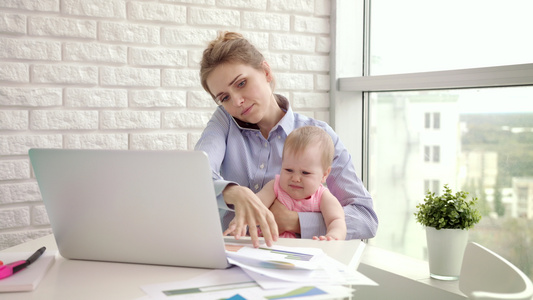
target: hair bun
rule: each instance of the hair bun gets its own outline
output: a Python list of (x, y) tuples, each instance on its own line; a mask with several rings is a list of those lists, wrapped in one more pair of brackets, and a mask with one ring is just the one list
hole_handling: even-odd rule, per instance
[(235, 32), (224, 31), (220, 31), (218, 35), (219, 39), (223, 41), (226, 41), (239, 39), (243, 39), (243, 38), (242, 34)]

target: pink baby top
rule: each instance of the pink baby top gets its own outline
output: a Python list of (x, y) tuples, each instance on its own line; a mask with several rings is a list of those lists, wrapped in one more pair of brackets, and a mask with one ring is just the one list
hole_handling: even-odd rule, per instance
[[(278, 200), (287, 207), (290, 211), (305, 212), (320, 212), (320, 207), (322, 194), (327, 188), (322, 185), (320, 185), (316, 192), (308, 198), (300, 200), (295, 200), (281, 188), (279, 179), (281, 175), (276, 175), (274, 185), (274, 192)], [(280, 233), (280, 237), (289, 238), (296, 238), (295, 234), (291, 232), (285, 232), (281, 234)]]

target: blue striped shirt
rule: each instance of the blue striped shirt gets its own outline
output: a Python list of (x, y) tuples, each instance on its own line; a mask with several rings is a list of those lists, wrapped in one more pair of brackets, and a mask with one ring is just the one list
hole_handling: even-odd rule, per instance
[[(362, 239), (374, 237), (377, 230), (378, 220), (373, 208), (372, 198), (356, 174), (350, 155), (335, 132), (327, 123), (293, 112), (285, 98), (278, 95), (282, 109), (286, 112), (285, 116), (274, 126), (266, 140), (254, 124), (247, 124), (235, 119), (220, 106), (215, 111), (196, 145), (194, 150), (200, 150), (207, 153), (210, 161), (223, 230), (227, 228), (234, 215), (233, 210), (227, 206), (222, 196), (222, 192), (228, 183), (235, 183), (249, 188), (256, 193), (268, 182), (280, 173), (282, 152), (284, 142), (288, 134), (296, 128), (309, 125), (321, 127), (332, 137), (335, 147), (335, 153), (331, 172), (326, 181), (328, 189), (337, 197), (344, 209), (347, 227), (347, 239)], [(325, 235), (327, 230), (321, 213), (299, 212), (300, 225), (302, 238), (310, 238), (314, 236)]]

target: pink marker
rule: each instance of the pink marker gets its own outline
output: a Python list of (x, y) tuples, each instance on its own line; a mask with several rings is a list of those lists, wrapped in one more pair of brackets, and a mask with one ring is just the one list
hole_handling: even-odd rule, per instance
[(6, 278), (24, 269), (39, 258), (45, 251), (47, 247), (43, 247), (39, 249), (26, 260), (22, 260), (7, 264), (8, 265), (3, 265), (3, 263), (0, 263), (0, 279)]

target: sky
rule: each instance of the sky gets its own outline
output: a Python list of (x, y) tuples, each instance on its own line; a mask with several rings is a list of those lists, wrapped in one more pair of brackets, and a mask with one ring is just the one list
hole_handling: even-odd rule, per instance
[(531, 33), (533, 26), (531, 15), (533, 11), (533, 0), (510, 0), (506, 1), (486, 0), (448, 0), (444, 1), (410, 0), (373, 0), (372, 4), (370, 53), (382, 63), (371, 68), (372, 76), (381, 72), (394, 73), (402, 73), (490, 66), (512, 64), (533, 63), (533, 39)]
[(528, 87), (491, 88), (478, 89), (458, 90), (453, 91), (459, 93), (459, 111), (462, 113), (497, 113), (520, 112), (533, 112), (533, 87)]
[[(452, 0), (440, 1), (414, 0), (372, 0), (371, 37), (370, 45), (373, 64), (371, 68), (371, 75), (392, 74), (470, 68), (514, 64), (533, 63), (533, 39), (530, 34), (533, 29), (533, 0), (510, 0), (506, 1), (488, 0)], [(461, 112), (533, 112), (533, 86), (527, 87), (464, 90), (452, 91), (460, 93), (459, 102)], [(505, 106), (500, 105), (504, 100)]]

